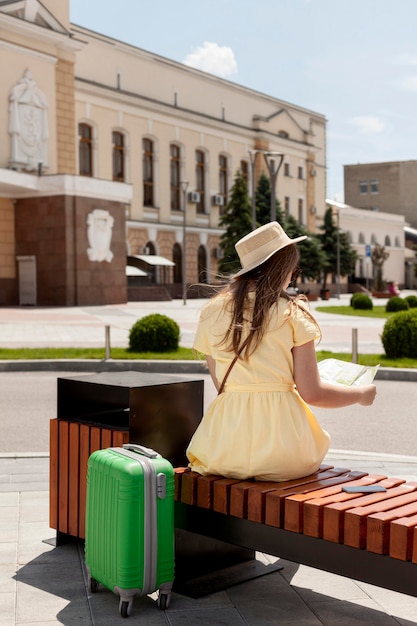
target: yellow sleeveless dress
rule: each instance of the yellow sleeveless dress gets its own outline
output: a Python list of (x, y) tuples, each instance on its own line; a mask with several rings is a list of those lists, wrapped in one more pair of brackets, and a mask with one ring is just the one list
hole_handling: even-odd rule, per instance
[[(217, 396), (208, 409), (193, 436), (187, 449), (187, 455), (191, 469), (201, 474), (216, 474), (242, 480), (252, 478), (257, 480), (282, 481), (305, 476), (317, 470), (329, 448), (330, 438), (327, 432), (323, 430), (309, 407), (302, 399), (296, 390), (293, 375), (292, 348), (318, 338), (317, 326), (309, 319), (300, 304), (293, 318), (288, 318), (288, 300), (281, 298), (272, 308), (269, 328), (260, 345), (248, 361), (238, 359), (230, 373), (223, 393)], [(209, 355), (216, 361), (216, 377), (221, 383), (234, 355), (224, 350), (224, 346), (219, 344), (230, 324), (231, 317), (229, 295), (225, 294), (210, 300), (202, 310), (194, 342), (194, 348), (205, 355)]]

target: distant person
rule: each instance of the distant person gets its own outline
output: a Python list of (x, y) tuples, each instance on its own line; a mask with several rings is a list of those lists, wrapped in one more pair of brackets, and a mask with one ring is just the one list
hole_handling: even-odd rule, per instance
[(390, 294), (394, 296), (398, 296), (400, 293), (400, 291), (397, 283), (393, 281), (389, 281), (391, 282), (388, 282), (388, 290)]
[(348, 387), (323, 383), (320, 379), (315, 352), (315, 342), (321, 335), (318, 325), (308, 309), (308, 304), (303, 296), (290, 297), (286, 291), (299, 260), (299, 252), (295, 244), (304, 240), (305, 236), (290, 239), (277, 222), (271, 222), (251, 232), (235, 244), (242, 266), (229, 285), (211, 299), (202, 310), (193, 348), (206, 355), (210, 375), (219, 393), (206, 412), (187, 449), (191, 469), (201, 474), (217, 474), (234, 478), (279, 481), (305, 476), (317, 470), (328, 450), (330, 437), (320, 425), (308, 405), (335, 408), (355, 404), (372, 405), (376, 394), (376, 385)]

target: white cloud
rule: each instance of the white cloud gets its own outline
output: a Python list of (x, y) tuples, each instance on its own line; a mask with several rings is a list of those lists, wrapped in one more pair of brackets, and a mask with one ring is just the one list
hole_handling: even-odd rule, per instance
[(204, 42), (203, 46), (199, 46), (184, 59), (184, 64), (221, 77), (225, 78), (238, 72), (238, 68), (234, 53), (230, 47), (224, 46), (220, 46), (216, 43), (210, 42)]
[(378, 134), (384, 131), (386, 127), (385, 123), (382, 119), (375, 116), (357, 116), (350, 119), (350, 123), (355, 126), (359, 133), (365, 135)]

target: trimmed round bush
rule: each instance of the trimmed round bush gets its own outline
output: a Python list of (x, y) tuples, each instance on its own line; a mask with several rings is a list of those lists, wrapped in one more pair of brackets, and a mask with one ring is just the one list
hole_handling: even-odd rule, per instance
[(174, 351), (178, 349), (180, 330), (179, 326), (173, 319), (161, 314), (151, 314), (140, 319), (131, 327), (129, 335), (129, 349), (134, 352), (163, 352)]
[(415, 295), (409, 295), (404, 298), (404, 299), (408, 304), (409, 308), (417, 308), (417, 296)]
[(363, 295), (361, 292), (356, 292), (352, 294), (350, 301), (350, 306), (354, 307), (353, 306), (354, 302), (357, 297)]
[(369, 310), (373, 309), (373, 304), (372, 299), (367, 295), (362, 293), (358, 293), (351, 297), (351, 305), (354, 309)]
[(382, 343), (387, 357), (392, 358), (399, 358), (404, 357), (413, 358), (417, 358), (417, 311), (403, 311), (395, 314), (386, 321), (381, 336)]
[(385, 308), (386, 312), (394, 312), (405, 311), (409, 309), (409, 306), (407, 302), (402, 298), (398, 296), (394, 296), (388, 300)]

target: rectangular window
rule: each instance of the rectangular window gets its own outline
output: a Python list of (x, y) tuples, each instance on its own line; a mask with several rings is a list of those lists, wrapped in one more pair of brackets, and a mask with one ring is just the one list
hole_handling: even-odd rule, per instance
[(154, 183), (153, 160), (153, 142), (149, 139), (144, 138), (143, 141), (143, 202), (144, 206), (154, 206)]
[(290, 197), (286, 196), (285, 195), (284, 202), (284, 206), (285, 216), (288, 217), (290, 213)]
[(359, 184), (359, 193), (362, 195), (364, 195), (368, 193), (368, 182), (366, 181), (360, 181)]
[(298, 220), (300, 224), (302, 224), (304, 223), (303, 206), (303, 199), (299, 198), (301, 199), (298, 199)]
[(224, 207), (226, 206), (228, 199), (228, 166), (227, 157), (223, 155), (219, 155), (219, 193), (223, 198), (223, 207), (220, 208), (220, 214), (224, 213)]
[(303, 173), (303, 168), (304, 167), (300, 166), (298, 168), (298, 179), (302, 179), (304, 178)]
[(124, 137), (122, 133), (118, 132), (112, 132), (113, 150), (112, 156), (113, 174), (113, 180), (122, 182), (125, 180), (124, 163)]
[(288, 163), (284, 163), (284, 175), (289, 177), (290, 175), (290, 164)]
[(249, 175), (248, 161), (242, 160), (240, 163), (240, 170), (243, 178), (247, 181), (248, 181)]
[(92, 165), (92, 152), (93, 150), (92, 127), (84, 123), (78, 125), (79, 137), (79, 174), (82, 176), (93, 176)]
[(180, 200), (181, 196), (180, 191), (180, 149), (177, 145), (171, 144), (170, 149), (170, 180), (171, 202), (171, 210), (181, 210)]
[(205, 213), (205, 155), (203, 151), (197, 149), (196, 154), (196, 190), (200, 195), (200, 199), (196, 206), (197, 213)]
[(372, 194), (378, 194), (379, 192), (379, 180), (377, 179), (371, 179), (370, 184), (370, 190)]

